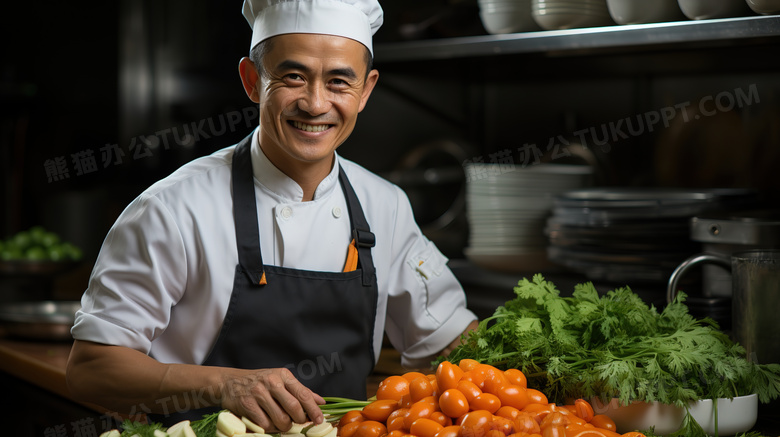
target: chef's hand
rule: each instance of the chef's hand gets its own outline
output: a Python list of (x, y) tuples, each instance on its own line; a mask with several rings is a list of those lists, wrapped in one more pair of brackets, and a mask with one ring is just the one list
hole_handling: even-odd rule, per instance
[(323, 420), (323, 415), (319, 405), (324, 404), (324, 399), (299, 382), (287, 368), (277, 368), (246, 371), (239, 373), (231, 372), (223, 377), (221, 407), (227, 409), (241, 417), (243, 415), (269, 432), (283, 432), (289, 430), (293, 423), (304, 423), (310, 421), (320, 424)]

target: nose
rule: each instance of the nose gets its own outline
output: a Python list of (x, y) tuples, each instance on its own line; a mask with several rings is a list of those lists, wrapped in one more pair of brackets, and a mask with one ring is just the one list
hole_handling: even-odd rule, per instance
[(313, 116), (321, 115), (329, 111), (330, 105), (327, 96), (328, 96), (328, 92), (324, 85), (316, 82), (313, 82), (308, 86), (298, 102), (299, 109)]

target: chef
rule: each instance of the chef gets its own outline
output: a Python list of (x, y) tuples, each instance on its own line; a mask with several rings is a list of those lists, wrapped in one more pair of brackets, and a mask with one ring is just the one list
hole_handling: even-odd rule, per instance
[(382, 9), (376, 0), (246, 0), (242, 11), (253, 30), (249, 57), (240, 60), (239, 73), (248, 97), (259, 106), (259, 127), (242, 141), (189, 163), (148, 188), (125, 209), (108, 233), (93, 270), (72, 331), (75, 340), (67, 369), (67, 380), (72, 396), (120, 412), (146, 412), (164, 423), (210, 408), (226, 408), (270, 430), (288, 430), (292, 422), (322, 421), (322, 395), (366, 399), (366, 379), (376, 363), (385, 333), (408, 368), (426, 368), (437, 355), (447, 354), (476, 323), (476, 316), (466, 308), (463, 290), (447, 266), (447, 260), (416, 226), (408, 199), (399, 188), (338, 155), (335, 150), (348, 138), (380, 75), (372, 66), (372, 37), (382, 22)]

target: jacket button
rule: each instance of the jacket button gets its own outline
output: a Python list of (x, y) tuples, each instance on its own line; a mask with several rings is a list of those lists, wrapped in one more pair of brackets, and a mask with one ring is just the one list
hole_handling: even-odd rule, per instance
[(335, 218), (340, 218), (342, 214), (342, 211), (340, 207), (337, 206), (333, 208), (332, 213)]
[(281, 210), (281, 216), (285, 219), (289, 219), (292, 215), (293, 214), (292, 207), (291, 209), (288, 205)]

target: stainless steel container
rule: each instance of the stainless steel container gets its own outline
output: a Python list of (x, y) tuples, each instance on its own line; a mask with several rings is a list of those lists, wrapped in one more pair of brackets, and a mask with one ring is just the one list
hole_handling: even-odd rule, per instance
[[(692, 240), (702, 244), (702, 249), (705, 254), (721, 255), (727, 257), (734, 253), (747, 250), (762, 249), (780, 249), (780, 212), (772, 210), (760, 210), (733, 213), (726, 215), (712, 215), (691, 218), (690, 235)], [(732, 296), (731, 275), (729, 270), (715, 263), (710, 263), (702, 267), (702, 294), (706, 297), (728, 297)]]
[(670, 302), (676, 298), (678, 281), (689, 269), (698, 264), (705, 263), (715, 264), (730, 268), (731, 274), (732, 313), (731, 315), (732, 337), (744, 347), (750, 360), (760, 363), (780, 363), (780, 326), (777, 322), (777, 313), (780, 308), (780, 250), (754, 250), (735, 253), (729, 256), (708, 254), (699, 254), (686, 259), (671, 275), (667, 292), (667, 298)]
[(732, 329), (735, 339), (745, 347), (749, 358), (759, 363), (780, 363), (780, 326), (777, 319), (777, 313), (780, 308), (780, 250), (757, 250), (732, 254)]

